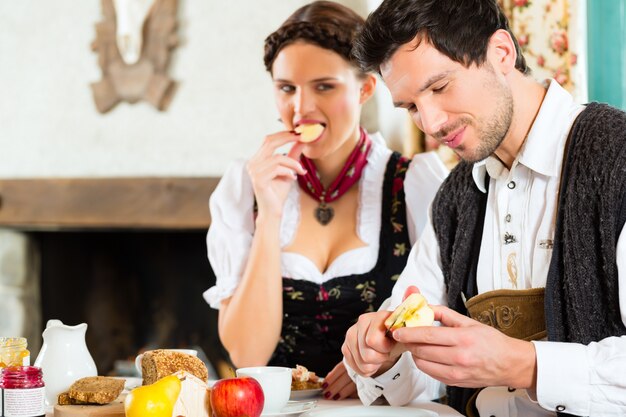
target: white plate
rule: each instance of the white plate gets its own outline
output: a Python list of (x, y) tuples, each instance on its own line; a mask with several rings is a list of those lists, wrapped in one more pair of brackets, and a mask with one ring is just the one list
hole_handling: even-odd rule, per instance
[(290, 396), (290, 400), (296, 401), (300, 400), (304, 400), (313, 398), (321, 396), (322, 391), (321, 387), (316, 389), (298, 390), (292, 390)]
[(404, 407), (378, 406), (351, 406), (349, 407), (333, 408), (327, 409), (313, 410), (306, 413), (301, 417), (387, 417), (437, 417), (438, 413), (428, 410), (416, 408)]
[(300, 414), (306, 411), (312, 410), (316, 405), (316, 401), (305, 401), (307, 402), (299, 401), (289, 401), (287, 405), (278, 413), (265, 413), (260, 416), (263, 417), (286, 416), (295, 416)]
[(137, 387), (141, 386), (143, 382), (142, 378), (134, 377), (113, 377), (113, 378), (118, 379), (122, 379), (125, 381), (124, 388), (124, 392), (128, 392)]
[(125, 381), (125, 389), (130, 391), (131, 390), (137, 387), (142, 386), (143, 380), (142, 378), (134, 377), (124, 377)]

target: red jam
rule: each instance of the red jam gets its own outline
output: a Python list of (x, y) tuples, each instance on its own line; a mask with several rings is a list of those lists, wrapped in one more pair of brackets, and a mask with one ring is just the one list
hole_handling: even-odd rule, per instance
[(0, 376), (0, 388), (9, 389), (17, 389), (40, 388), (44, 387), (43, 375), (41, 368), (32, 366), (16, 366), (4, 368)]
[(4, 417), (35, 417), (44, 416), (45, 413), (44, 408), (45, 387), (41, 368), (32, 366), (13, 366), (2, 369), (0, 376), (0, 389), (2, 397), (0, 403), (2, 405), (0, 415)]

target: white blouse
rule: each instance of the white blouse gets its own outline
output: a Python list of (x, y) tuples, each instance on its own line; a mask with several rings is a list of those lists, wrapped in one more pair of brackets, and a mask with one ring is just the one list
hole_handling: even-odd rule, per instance
[[(248, 257), (254, 232), (253, 210), (254, 194), (251, 181), (245, 168), (246, 160), (237, 160), (228, 169), (210, 198), (211, 224), (207, 236), (208, 257), (216, 277), (216, 285), (208, 289), (203, 295), (206, 301), (215, 309), (219, 309), (221, 301), (232, 296), (242, 277)], [(321, 284), (333, 278), (353, 274), (361, 274), (371, 270), (378, 259), (383, 180), (391, 152), (379, 134), (370, 134), (372, 145), (359, 185), (359, 201), (357, 215), (357, 235), (367, 246), (346, 251), (335, 259), (326, 271), (321, 272), (307, 256), (292, 252), (281, 252), (281, 272), (283, 277), (310, 281)], [(413, 245), (425, 226), (431, 201), (448, 171), (435, 152), (415, 155), (407, 170), (404, 185), (409, 237)], [(280, 240), (281, 248), (288, 246), (295, 236), (300, 220), (300, 189), (294, 181), (285, 203), (280, 230)]]

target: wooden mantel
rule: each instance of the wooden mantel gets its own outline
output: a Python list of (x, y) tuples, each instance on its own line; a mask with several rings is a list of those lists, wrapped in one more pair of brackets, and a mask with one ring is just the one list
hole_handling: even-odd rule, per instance
[(42, 179), (0, 179), (0, 227), (11, 227), (27, 229), (173, 229), (183, 230), (206, 229), (210, 223), (208, 200), (220, 179), (213, 177), (195, 178), (159, 177), (157, 178), (118, 178)]

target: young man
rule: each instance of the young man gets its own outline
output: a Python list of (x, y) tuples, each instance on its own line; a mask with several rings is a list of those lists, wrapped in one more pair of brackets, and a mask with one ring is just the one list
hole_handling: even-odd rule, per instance
[(357, 41), (357, 54), (364, 69), (377, 69), (390, 90), (396, 106), (406, 108), (419, 128), (453, 149), (463, 160), (442, 186), (433, 204), (431, 223), (412, 252), (407, 265), (393, 291), (390, 309), (398, 305), (409, 287), (415, 284), (433, 306), (440, 327), (401, 328), (388, 337), (383, 323), (389, 311), (364, 314), (348, 332), (342, 350), (362, 400), (368, 404), (382, 395), (393, 405), (438, 396), (436, 380), (448, 384), (448, 402), (464, 414), (479, 411), (482, 416), (574, 414), (572, 415), (626, 415), (626, 233), (622, 232), (626, 210), (626, 114), (603, 104), (578, 105), (553, 79), (540, 83), (531, 78), (520, 49), (496, 0), (385, 0), (368, 19)]

